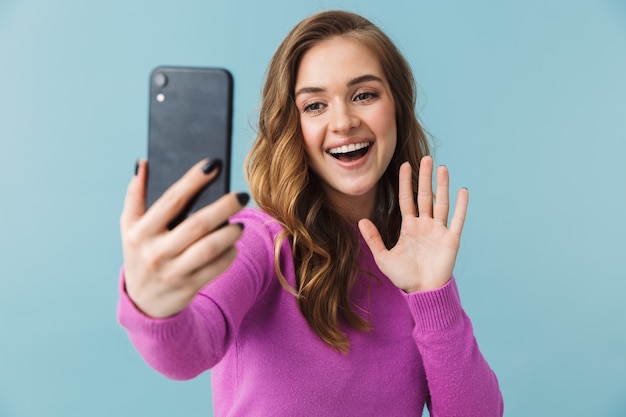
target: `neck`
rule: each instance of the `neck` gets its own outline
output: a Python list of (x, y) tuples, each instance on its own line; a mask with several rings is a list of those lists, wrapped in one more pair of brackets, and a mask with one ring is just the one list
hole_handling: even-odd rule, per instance
[(348, 196), (339, 193), (333, 190), (326, 190), (326, 193), (329, 204), (342, 215), (351, 223), (355, 224), (360, 220), (364, 218), (372, 219), (374, 211), (376, 199), (376, 188), (363, 195), (353, 196)]

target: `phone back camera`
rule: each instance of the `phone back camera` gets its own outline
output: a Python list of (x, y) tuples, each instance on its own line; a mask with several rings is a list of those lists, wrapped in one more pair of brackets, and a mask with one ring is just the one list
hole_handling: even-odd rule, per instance
[(167, 85), (168, 79), (166, 75), (163, 73), (159, 72), (154, 75), (153, 79), (153, 83), (154, 83), (156, 87), (161, 88), (165, 87)]

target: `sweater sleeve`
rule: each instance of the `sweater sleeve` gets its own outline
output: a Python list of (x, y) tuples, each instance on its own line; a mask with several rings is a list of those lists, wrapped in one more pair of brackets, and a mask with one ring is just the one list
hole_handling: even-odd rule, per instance
[(413, 337), (422, 356), (430, 395), (429, 407), (432, 417), (474, 416), (489, 417), (503, 416), (503, 402), (497, 378), (480, 352), (474, 336), (471, 322), (461, 306), (459, 295), (455, 280), (451, 278), (449, 282), (441, 288), (436, 290), (405, 295), (415, 322)]
[(237, 242), (238, 256), (228, 270), (204, 287), (186, 308), (171, 317), (160, 319), (151, 318), (143, 314), (133, 303), (124, 290), (124, 269), (122, 268), (120, 280), (118, 311), (118, 320), (126, 330), (134, 346), (147, 363), (156, 370), (171, 379), (182, 380), (190, 379), (211, 368), (221, 360), (235, 339), (244, 317), (261, 295), (269, 279), (269, 271), (273, 271), (273, 238), (262, 222), (245, 215), (237, 216), (237, 221), (244, 223), (243, 237)]

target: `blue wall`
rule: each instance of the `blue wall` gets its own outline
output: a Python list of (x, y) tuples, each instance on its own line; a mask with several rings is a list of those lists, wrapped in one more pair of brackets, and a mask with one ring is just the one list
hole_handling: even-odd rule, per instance
[[(148, 73), (159, 64), (225, 66), (235, 75), (234, 165), (240, 168), (252, 140), (254, 119), (266, 64), (281, 39), (297, 21), (314, 11), (343, 7), (369, 16), (395, 39), (413, 65), (421, 90), (419, 108), (422, 121), (436, 139), (436, 161), (450, 167), (453, 185), (470, 187), (470, 210), (456, 272), (466, 309), (472, 318), (481, 348), (500, 378), (508, 416), (625, 416), (626, 410), (626, 276), (624, 265), (626, 218), (626, 4), (620, 0), (492, 2), (406, 0), (394, 6), (382, 1), (308, 2), (273, 0), (261, 2), (183, 0), (175, 2), (110, 0), (106, 2), (0, 0), (0, 416), (209, 416), (211, 404), (209, 375), (184, 383), (169, 381), (145, 366), (116, 322), (117, 275), (122, 261), (117, 220), (136, 158), (146, 156)], [(233, 169), (233, 189), (247, 189), (241, 169)]]

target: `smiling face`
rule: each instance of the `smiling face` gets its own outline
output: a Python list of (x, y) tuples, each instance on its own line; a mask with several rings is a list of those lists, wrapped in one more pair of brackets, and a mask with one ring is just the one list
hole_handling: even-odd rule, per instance
[(360, 42), (352, 38), (339, 36), (318, 43), (303, 55), (298, 68), (295, 86), (295, 99), (299, 114), (305, 149), (310, 167), (320, 177), (329, 202), (353, 221), (371, 216), (375, 205), (377, 184), (387, 168), (394, 153), (397, 137), (394, 102), (388, 82), (374, 53)]

